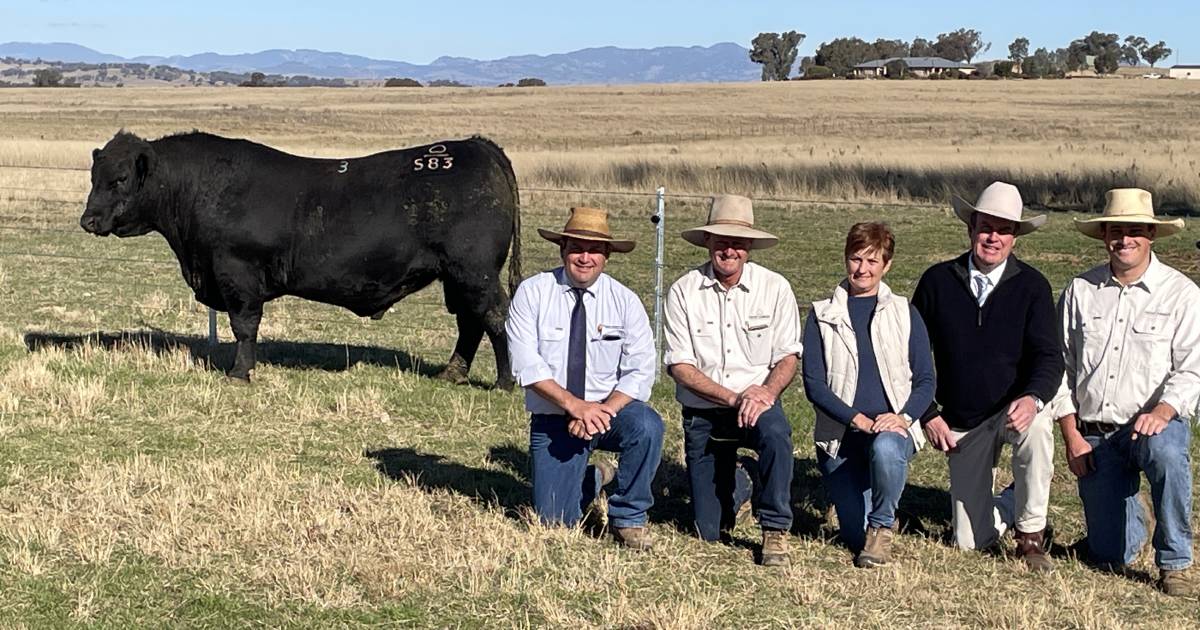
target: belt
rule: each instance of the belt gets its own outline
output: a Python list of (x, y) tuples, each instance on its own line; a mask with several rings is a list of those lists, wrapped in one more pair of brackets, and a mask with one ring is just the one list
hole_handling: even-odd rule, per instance
[(1077, 428), (1083, 436), (1106, 436), (1122, 428), (1123, 425), (1103, 422), (1077, 422)]

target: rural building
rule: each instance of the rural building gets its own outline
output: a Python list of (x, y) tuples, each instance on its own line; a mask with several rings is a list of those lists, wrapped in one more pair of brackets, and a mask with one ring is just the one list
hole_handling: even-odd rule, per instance
[(1169, 70), (1169, 77), (1177, 79), (1200, 79), (1200, 65), (1174, 65)]
[(900, 59), (906, 63), (909, 73), (915, 76), (925, 78), (942, 74), (950, 70), (957, 70), (968, 75), (976, 72), (976, 68), (972, 65), (936, 57), (897, 57), (870, 61), (854, 66), (854, 76), (871, 78), (887, 76), (886, 65)]

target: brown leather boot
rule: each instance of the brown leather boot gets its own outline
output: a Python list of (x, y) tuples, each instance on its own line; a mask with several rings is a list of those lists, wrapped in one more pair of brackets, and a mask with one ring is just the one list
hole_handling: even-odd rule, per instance
[(894, 530), (890, 528), (884, 528), (872, 526), (868, 528), (865, 546), (854, 561), (855, 566), (861, 568), (872, 568), (882, 566), (890, 562), (892, 544), (894, 539)]
[(778, 530), (762, 529), (762, 541), (761, 562), (762, 566), (789, 566), (791, 562), (786, 539), (789, 532)]
[(1055, 569), (1053, 563), (1045, 550), (1044, 529), (1037, 532), (1028, 533), (1017, 531), (1014, 536), (1016, 541), (1016, 555), (1023, 560), (1029, 569), (1036, 572), (1051, 572)]
[(653, 546), (648, 527), (640, 526), (641, 527), (613, 528), (613, 535), (616, 542), (623, 547), (636, 551), (650, 551)]
[(1196, 598), (1200, 593), (1193, 571), (1187, 570), (1174, 570), (1162, 569), (1158, 585), (1159, 589), (1166, 595), (1175, 597)]

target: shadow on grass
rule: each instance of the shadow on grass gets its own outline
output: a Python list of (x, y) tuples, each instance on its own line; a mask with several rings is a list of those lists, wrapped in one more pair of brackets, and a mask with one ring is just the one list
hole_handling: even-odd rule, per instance
[[(293, 369), (312, 369), (335, 372), (348, 370), (357, 365), (362, 364), (396, 369), (432, 378), (437, 376), (446, 364), (426, 362), (403, 351), (371, 346), (310, 342), (295, 342), (266, 340), (258, 342), (256, 354), (257, 362)], [(48, 348), (72, 349), (90, 345), (109, 350), (146, 349), (159, 355), (184, 350), (194, 361), (216, 371), (224, 371), (224, 366), (232, 365), (236, 344), (224, 342), (215, 347), (209, 346), (205, 337), (177, 334), (160, 330), (146, 330), (107, 332), (101, 331), (85, 334), (65, 334), (49, 332), (33, 332), (24, 334), (24, 343), (30, 352)], [(478, 388), (490, 389), (492, 384), (472, 379), (469, 384)]]
[[(442, 455), (418, 452), (410, 448), (387, 448), (365, 452), (363, 456), (375, 460), (376, 470), (391, 480), (402, 480), (411, 478), (418, 487), (428, 490), (447, 490), (470, 498), (488, 507), (500, 507), (509, 518), (520, 519), (521, 508), (528, 505), (530, 487), (524, 476), (517, 476), (506, 472), (472, 467), (448, 460)], [(519, 460), (523, 457), (527, 463), (527, 456), (512, 445), (493, 447), (493, 458), (508, 467), (508, 461), (502, 459), (502, 455), (510, 455)]]

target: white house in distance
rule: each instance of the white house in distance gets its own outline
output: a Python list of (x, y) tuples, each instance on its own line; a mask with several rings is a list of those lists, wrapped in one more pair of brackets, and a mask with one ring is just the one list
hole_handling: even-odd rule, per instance
[(887, 77), (886, 65), (899, 59), (905, 62), (910, 74), (920, 77), (928, 77), (942, 74), (951, 70), (957, 70), (968, 75), (976, 73), (976, 68), (972, 65), (936, 57), (898, 57), (894, 58), (875, 60), (856, 65), (853, 70), (855, 75), (859, 77)]
[(1169, 77), (1175, 79), (1200, 79), (1200, 65), (1174, 65), (1169, 70)]

